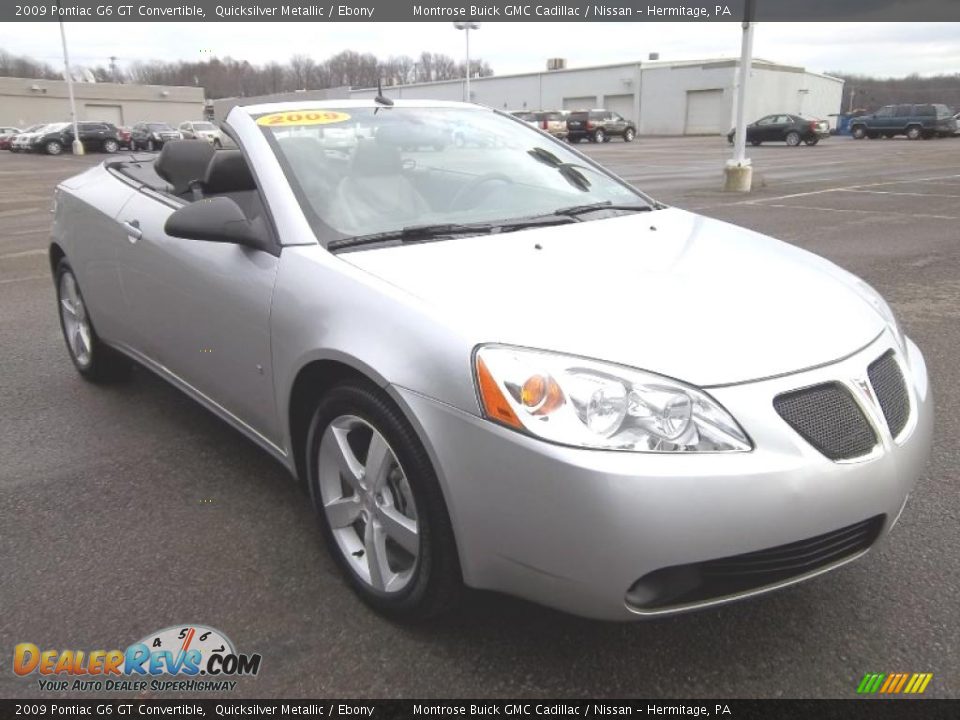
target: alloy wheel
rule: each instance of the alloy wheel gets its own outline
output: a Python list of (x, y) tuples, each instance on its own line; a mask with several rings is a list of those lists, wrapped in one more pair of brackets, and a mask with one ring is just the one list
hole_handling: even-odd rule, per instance
[(86, 309), (75, 279), (71, 272), (64, 272), (61, 276), (59, 287), (60, 310), (63, 323), (63, 329), (68, 347), (76, 362), (81, 368), (87, 368), (91, 365), (93, 344), (92, 333)]
[(353, 572), (367, 585), (376, 591), (387, 594), (400, 592), (412, 581), (420, 556), (420, 528), (415, 500), (405, 473), (393, 451), (381, 433), (368, 422), (354, 415), (341, 415), (332, 421), (324, 431), (320, 442), (317, 467), (321, 504), (337, 546)]
[(791, 132), (786, 135), (785, 141), (787, 145), (792, 147), (797, 146), (800, 144), (801, 139), (799, 134), (795, 132)]

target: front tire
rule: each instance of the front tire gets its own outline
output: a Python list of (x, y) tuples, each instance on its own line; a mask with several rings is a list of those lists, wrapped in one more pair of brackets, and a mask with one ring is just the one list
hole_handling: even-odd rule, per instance
[(57, 266), (55, 277), (61, 329), (71, 359), (78, 372), (86, 379), (98, 383), (107, 383), (122, 380), (129, 376), (133, 364), (128, 358), (104, 344), (98, 337), (94, 328), (77, 281), (72, 269), (66, 259), (61, 259)]
[(851, 134), (854, 139), (860, 140), (865, 138), (867, 134), (866, 132), (866, 128), (862, 126), (854, 126), (851, 131)]
[(919, 126), (910, 126), (906, 131), (906, 137), (910, 140), (917, 140), (921, 138), (923, 133)]
[(594, 132), (592, 140), (596, 143), (600, 143), (607, 142), (607, 137), (605, 131), (601, 129), (599, 129)]
[(632, 128), (628, 128), (624, 131), (623, 138), (624, 142), (628, 143), (633, 141), (635, 137), (635, 132)]
[(417, 435), (390, 398), (372, 386), (357, 382), (336, 387), (319, 401), (311, 422), (306, 443), (308, 486), (328, 548), (354, 591), (373, 609), (398, 621), (423, 621), (452, 609), (463, 587), (453, 532), (435, 471)]
[(116, 153), (119, 149), (119, 145), (117, 141), (113, 140), (106, 140), (103, 144), (103, 149), (105, 153), (111, 154)]
[(63, 146), (60, 142), (56, 141), (50, 141), (45, 144), (44, 149), (47, 154), (52, 155), (57, 155), (61, 154), (63, 150)]

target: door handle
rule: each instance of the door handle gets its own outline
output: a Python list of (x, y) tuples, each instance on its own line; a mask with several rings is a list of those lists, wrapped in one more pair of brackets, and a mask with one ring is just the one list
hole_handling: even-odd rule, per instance
[(123, 227), (126, 231), (128, 236), (128, 239), (132, 244), (142, 238), (142, 232), (140, 228), (139, 220), (133, 219), (121, 223)]

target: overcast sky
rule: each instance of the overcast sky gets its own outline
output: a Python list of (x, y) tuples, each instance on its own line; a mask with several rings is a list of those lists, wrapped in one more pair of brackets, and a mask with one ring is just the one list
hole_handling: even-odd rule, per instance
[[(193, 59), (230, 56), (260, 64), (271, 60), (284, 61), (297, 52), (307, 54), (319, 61), (345, 48), (384, 56), (404, 54), (415, 56), (425, 49), (461, 58), (464, 49), (463, 36), (448, 23), (198, 23), (66, 23), (71, 58), (81, 65), (107, 65), (112, 54), (123, 65), (139, 59)], [(544, 69), (547, 57), (564, 57), (572, 67), (645, 59), (649, 52), (659, 52), (662, 60), (676, 60), (739, 56), (739, 23), (490, 23), (471, 34), (471, 55), (487, 60), (498, 75)], [(899, 77), (914, 72), (923, 75), (960, 72), (960, 23), (760, 23), (755, 32), (755, 55), (769, 60), (800, 65), (817, 72), (837, 71)], [(0, 48), (55, 64), (61, 62), (58, 24), (49, 23), (6, 23), (0, 27)]]

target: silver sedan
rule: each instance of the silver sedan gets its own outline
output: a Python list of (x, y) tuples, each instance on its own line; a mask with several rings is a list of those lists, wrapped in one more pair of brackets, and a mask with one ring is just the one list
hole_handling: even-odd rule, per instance
[(568, 146), (506, 114), (468, 104), (379, 100), (273, 104), (233, 108), (222, 127), (238, 148), (223, 151), (195, 141), (170, 141), (157, 157), (112, 158), (58, 186), (50, 256), (67, 350), (81, 376), (99, 382), (119, 380), (135, 362), (160, 375), (274, 455), (310, 492), (323, 534), (347, 581), (367, 604), (396, 619), (424, 619), (454, 607), (464, 586), (502, 591), (591, 618), (630, 619), (703, 608), (808, 579), (861, 557), (894, 526), (930, 452), (933, 404), (924, 359), (882, 298), (866, 283), (819, 257), (754, 232), (662, 205)]

